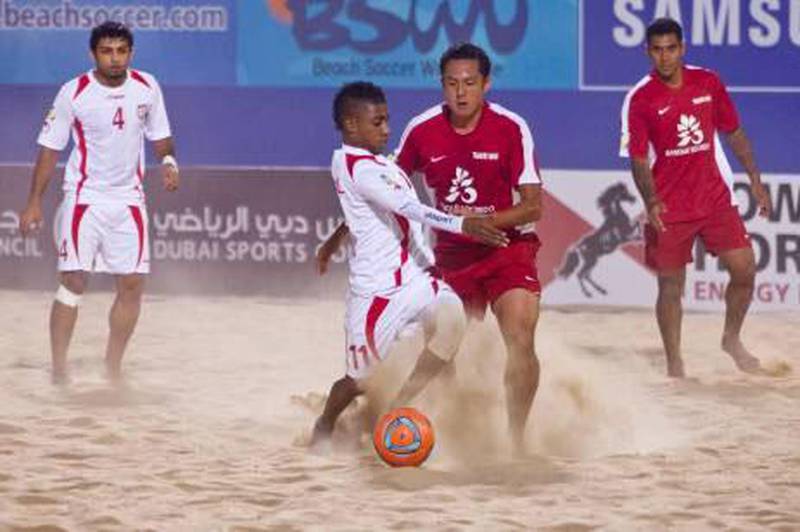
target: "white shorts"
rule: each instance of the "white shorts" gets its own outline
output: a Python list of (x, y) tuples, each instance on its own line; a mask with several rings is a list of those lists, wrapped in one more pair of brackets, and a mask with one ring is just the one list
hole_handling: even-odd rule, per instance
[(57, 211), (54, 222), (54, 235), (57, 252), (59, 271), (71, 271), (106, 272), (114, 274), (149, 273), (149, 247), (147, 210), (144, 205), (130, 205), (125, 202), (78, 204), (71, 198), (64, 198)]
[[(381, 361), (387, 357), (394, 341), (408, 327), (415, 324), (426, 325), (427, 321), (435, 320), (435, 310), (442, 305), (452, 305), (460, 315), (464, 313), (461, 301), (456, 294), (446, 283), (424, 274), (420, 275), (409, 284), (382, 295), (371, 297), (356, 296), (351, 294), (348, 299), (345, 321), (346, 337), (346, 374), (355, 379), (361, 379), (367, 377)], [(460, 338), (455, 338), (456, 344), (460, 342)]]

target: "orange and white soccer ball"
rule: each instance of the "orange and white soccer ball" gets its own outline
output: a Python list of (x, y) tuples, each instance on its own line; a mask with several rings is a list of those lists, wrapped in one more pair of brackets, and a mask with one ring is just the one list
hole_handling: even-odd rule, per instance
[(394, 467), (419, 466), (427, 459), (433, 449), (435, 440), (433, 428), (428, 418), (416, 409), (408, 407), (394, 409), (382, 416), (374, 428), (373, 437), (373, 444), (378, 455), (388, 464)]

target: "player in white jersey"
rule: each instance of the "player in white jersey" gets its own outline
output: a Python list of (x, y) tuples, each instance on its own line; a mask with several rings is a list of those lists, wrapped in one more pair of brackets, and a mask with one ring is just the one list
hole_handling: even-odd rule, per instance
[(339, 415), (362, 391), (361, 383), (387, 354), (396, 336), (412, 323), (420, 323), (425, 333), (425, 347), (394, 403), (403, 404), (412, 399), (444, 366), (456, 353), (463, 335), (465, 316), (460, 299), (449, 286), (429, 273), (433, 264), (433, 253), (423, 238), (421, 223), (437, 229), (471, 236), (489, 245), (504, 246), (509, 242), (504, 233), (493, 226), (489, 218), (453, 216), (421, 204), (407, 175), (395, 164), (381, 154), (387, 143), (389, 132), (386, 100), (381, 88), (367, 82), (355, 82), (344, 86), (334, 99), (334, 120), (342, 134), (343, 146), (333, 153), (332, 174), (349, 231), (349, 261), (350, 271), (346, 318), (346, 374), (332, 386), (324, 411), (315, 423), (312, 446), (329, 436)]
[(54, 381), (65, 380), (67, 351), (77, 317), (79, 301), (86, 287), (88, 271), (104, 271), (116, 275), (116, 298), (110, 312), (110, 332), (106, 352), (106, 367), (111, 378), (119, 378), (124, 350), (138, 319), (145, 274), (149, 272), (148, 220), (143, 187), (145, 138), (153, 142), (156, 155), (162, 163), (163, 185), (169, 191), (177, 190), (179, 177), (170, 128), (160, 87), (152, 75), (128, 68), (133, 52), (133, 36), (127, 27), (117, 22), (107, 22), (92, 29), (90, 47), (96, 68), (62, 85), (38, 137), (39, 150), (27, 205), (20, 215), (20, 230), (26, 234), (38, 228), (42, 220), (41, 199), (47, 188), (61, 151), (66, 147), (71, 135), (74, 146), (66, 166), (63, 183), (63, 199), (54, 220), (54, 231), (60, 283), (50, 315), (50, 332)]

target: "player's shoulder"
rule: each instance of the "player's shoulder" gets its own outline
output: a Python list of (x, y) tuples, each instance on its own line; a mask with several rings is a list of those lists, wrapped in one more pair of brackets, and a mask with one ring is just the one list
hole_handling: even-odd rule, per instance
[(406, 134), (407, 134), (413, 131), (422, 131), (435, 126), (438, 121), (444, 118), (444, 109), (443, 104), (437, 104), (416, 115), (410, 119), (406, 127)]
[(131, 79), (134, 83), (134, 86), (140, 87), (144, 87), (150, 90), (153, 90), (158, 87), (158, 83), (154, 75), (142, 70), (136, 69), (129, 69), (129, 74)]
[(648, 98), (653, 92), (657, 90), (658, 86), (655, 79), (651, 73), (648, 74), (639, 79), (626, 93), (624, 100), (625, 104), (630, 104), (634, 102)]
[(59, 93), (59, 97), (69, 100), (75, 100), (87, 93), (86, 89), (92, 84), (97, 82), (89, 71), (76, 76), (63, 84), (60, 88)]
[(691, 82), (698, 84), (711, 84), (722, 83), (719, 74), (714, 70), (704, 67), (693, 65), (685, 65), (685, 71)]
[(515, 129), (529, 129), (529, 124), (522, 116), (495, 102), (488, 102), (488, 108), (490, 120), (503, 127)]
[(348, 145), (344, 145), (333, 153), (333, 167), (339, 171), (346, 172), (348, 176), (354, 179), (359, 175), (363, 175), (384, 169), (391, 163), (388, 160), (381, 156), (372, 153), (367, 150)]

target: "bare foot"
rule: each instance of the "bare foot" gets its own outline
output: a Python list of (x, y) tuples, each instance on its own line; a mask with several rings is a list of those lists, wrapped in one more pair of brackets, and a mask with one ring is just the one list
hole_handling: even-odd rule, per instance
[(674, 359), (667, 359), (667, 373), (668, 377), (675, 378), (685, 378), (685, 373), (683, 363), (681, 358)]
[(68, 373), (65, 369), (53, 369), (51, 373), (51, 384), (58, 386), (64, 386), (70, 384), (70, 379)]
[(323, 422), (322, 418), (318, 418), (314, 425), (309, 444), (309, 450), (317, 454), (327, 454), (331, 448), (332, 428)]
[(724, 351), (730, 355), (739, 370), (748, 373), (760, 373), (763, 371), (759, 359), (750, 353), (743, 345), (739, 338), (729, 338), (723, 337), (721, 346)]

